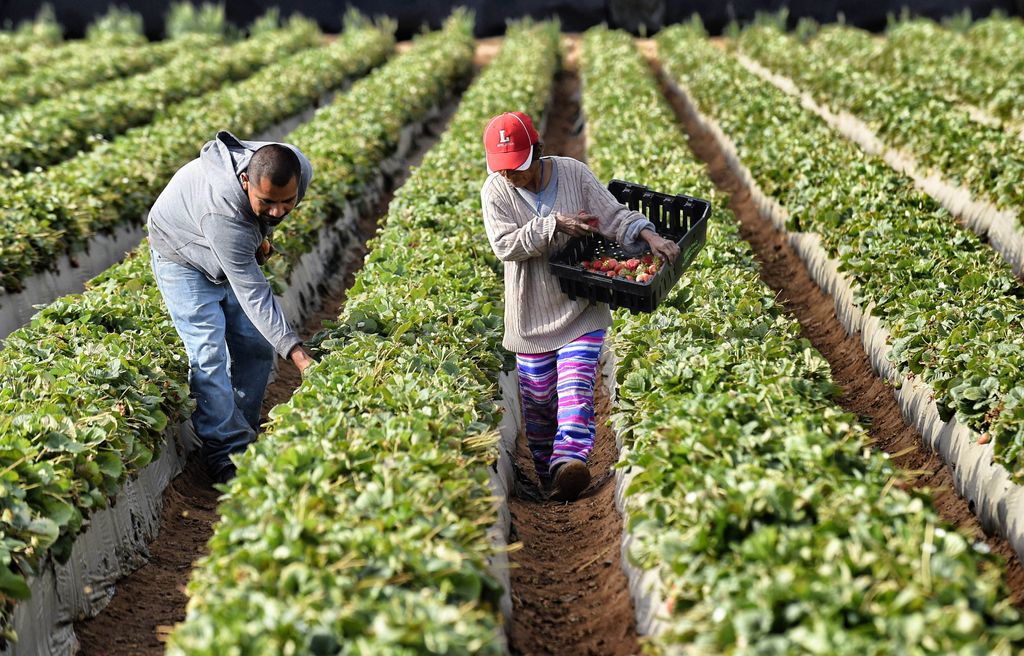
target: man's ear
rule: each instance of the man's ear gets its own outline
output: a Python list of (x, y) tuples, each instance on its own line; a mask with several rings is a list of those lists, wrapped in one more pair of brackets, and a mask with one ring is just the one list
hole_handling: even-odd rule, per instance
[(246, 172), (242, 172), (240, 176), (241, 183), (243, 190), (248, 191), (249, 182), (249, 178)]

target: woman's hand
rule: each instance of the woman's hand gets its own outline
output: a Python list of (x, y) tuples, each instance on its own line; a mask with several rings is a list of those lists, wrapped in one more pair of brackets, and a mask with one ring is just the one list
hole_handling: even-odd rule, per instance
[(597, 229), (598, 221), (597, 216), (581, 211), (574, 216), (565, 215), (557, 212), (555, 213), (556, 227), (556, 232), (561, 232), (573, 236), (582, 236), (593, 233)]
[(641, 231), (641, 236), (649, 245), (653, 254), (659, 256), (666, 261), (674, 262), (680, 253), (678, 245), (674, 242), (663, 238), (654, 231), (649, 228)]

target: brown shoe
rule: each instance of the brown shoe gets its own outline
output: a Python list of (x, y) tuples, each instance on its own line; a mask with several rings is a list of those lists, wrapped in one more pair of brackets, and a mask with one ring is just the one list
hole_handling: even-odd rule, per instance
[(552, 483), (551, 499), (559, 501), (572, 501), (577, 499), (589, 485), (591, 480), (589, 469), (585, 463), (579, 460), (571, 459), (557, 466)]

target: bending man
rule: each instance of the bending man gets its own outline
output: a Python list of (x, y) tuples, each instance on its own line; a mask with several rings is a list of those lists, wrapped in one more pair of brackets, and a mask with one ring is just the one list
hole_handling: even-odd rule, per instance
[(227, 482), (236, 472), (229, 455), (243, 451), (255, 439), (263, 397), (276, 353), (292, 361), (301, 371), (313, 362), (294, 330), (290, 327), (259, 265), (270, 255), (269, 237), (274, 227), (301, 201), (312, 177), (312, 167), (302, 152), (288, 144), (241, 141), (225, 130), (203, 146), (199, 157), (180, 168), (152, 206), (148, 223), (153, 268), (159, 289), (190, 360), (190, 389), (198, 404), (192, 417), (207, 471), (216, 482)]

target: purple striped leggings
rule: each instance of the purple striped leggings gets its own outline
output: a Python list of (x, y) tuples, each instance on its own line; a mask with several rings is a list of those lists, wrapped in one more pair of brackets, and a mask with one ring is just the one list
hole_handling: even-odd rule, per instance
[(544, 481), (550, 477), (550, 468), (570, 459), (586, 461), (593, 447), (595, 434), (594, 407), (594, 391), (598, 361), (605, 334), (603, 329), (582, 336), (555, 351), (533, 354), (517, 354), (520, 393), (527, 440), (538, 475)]

